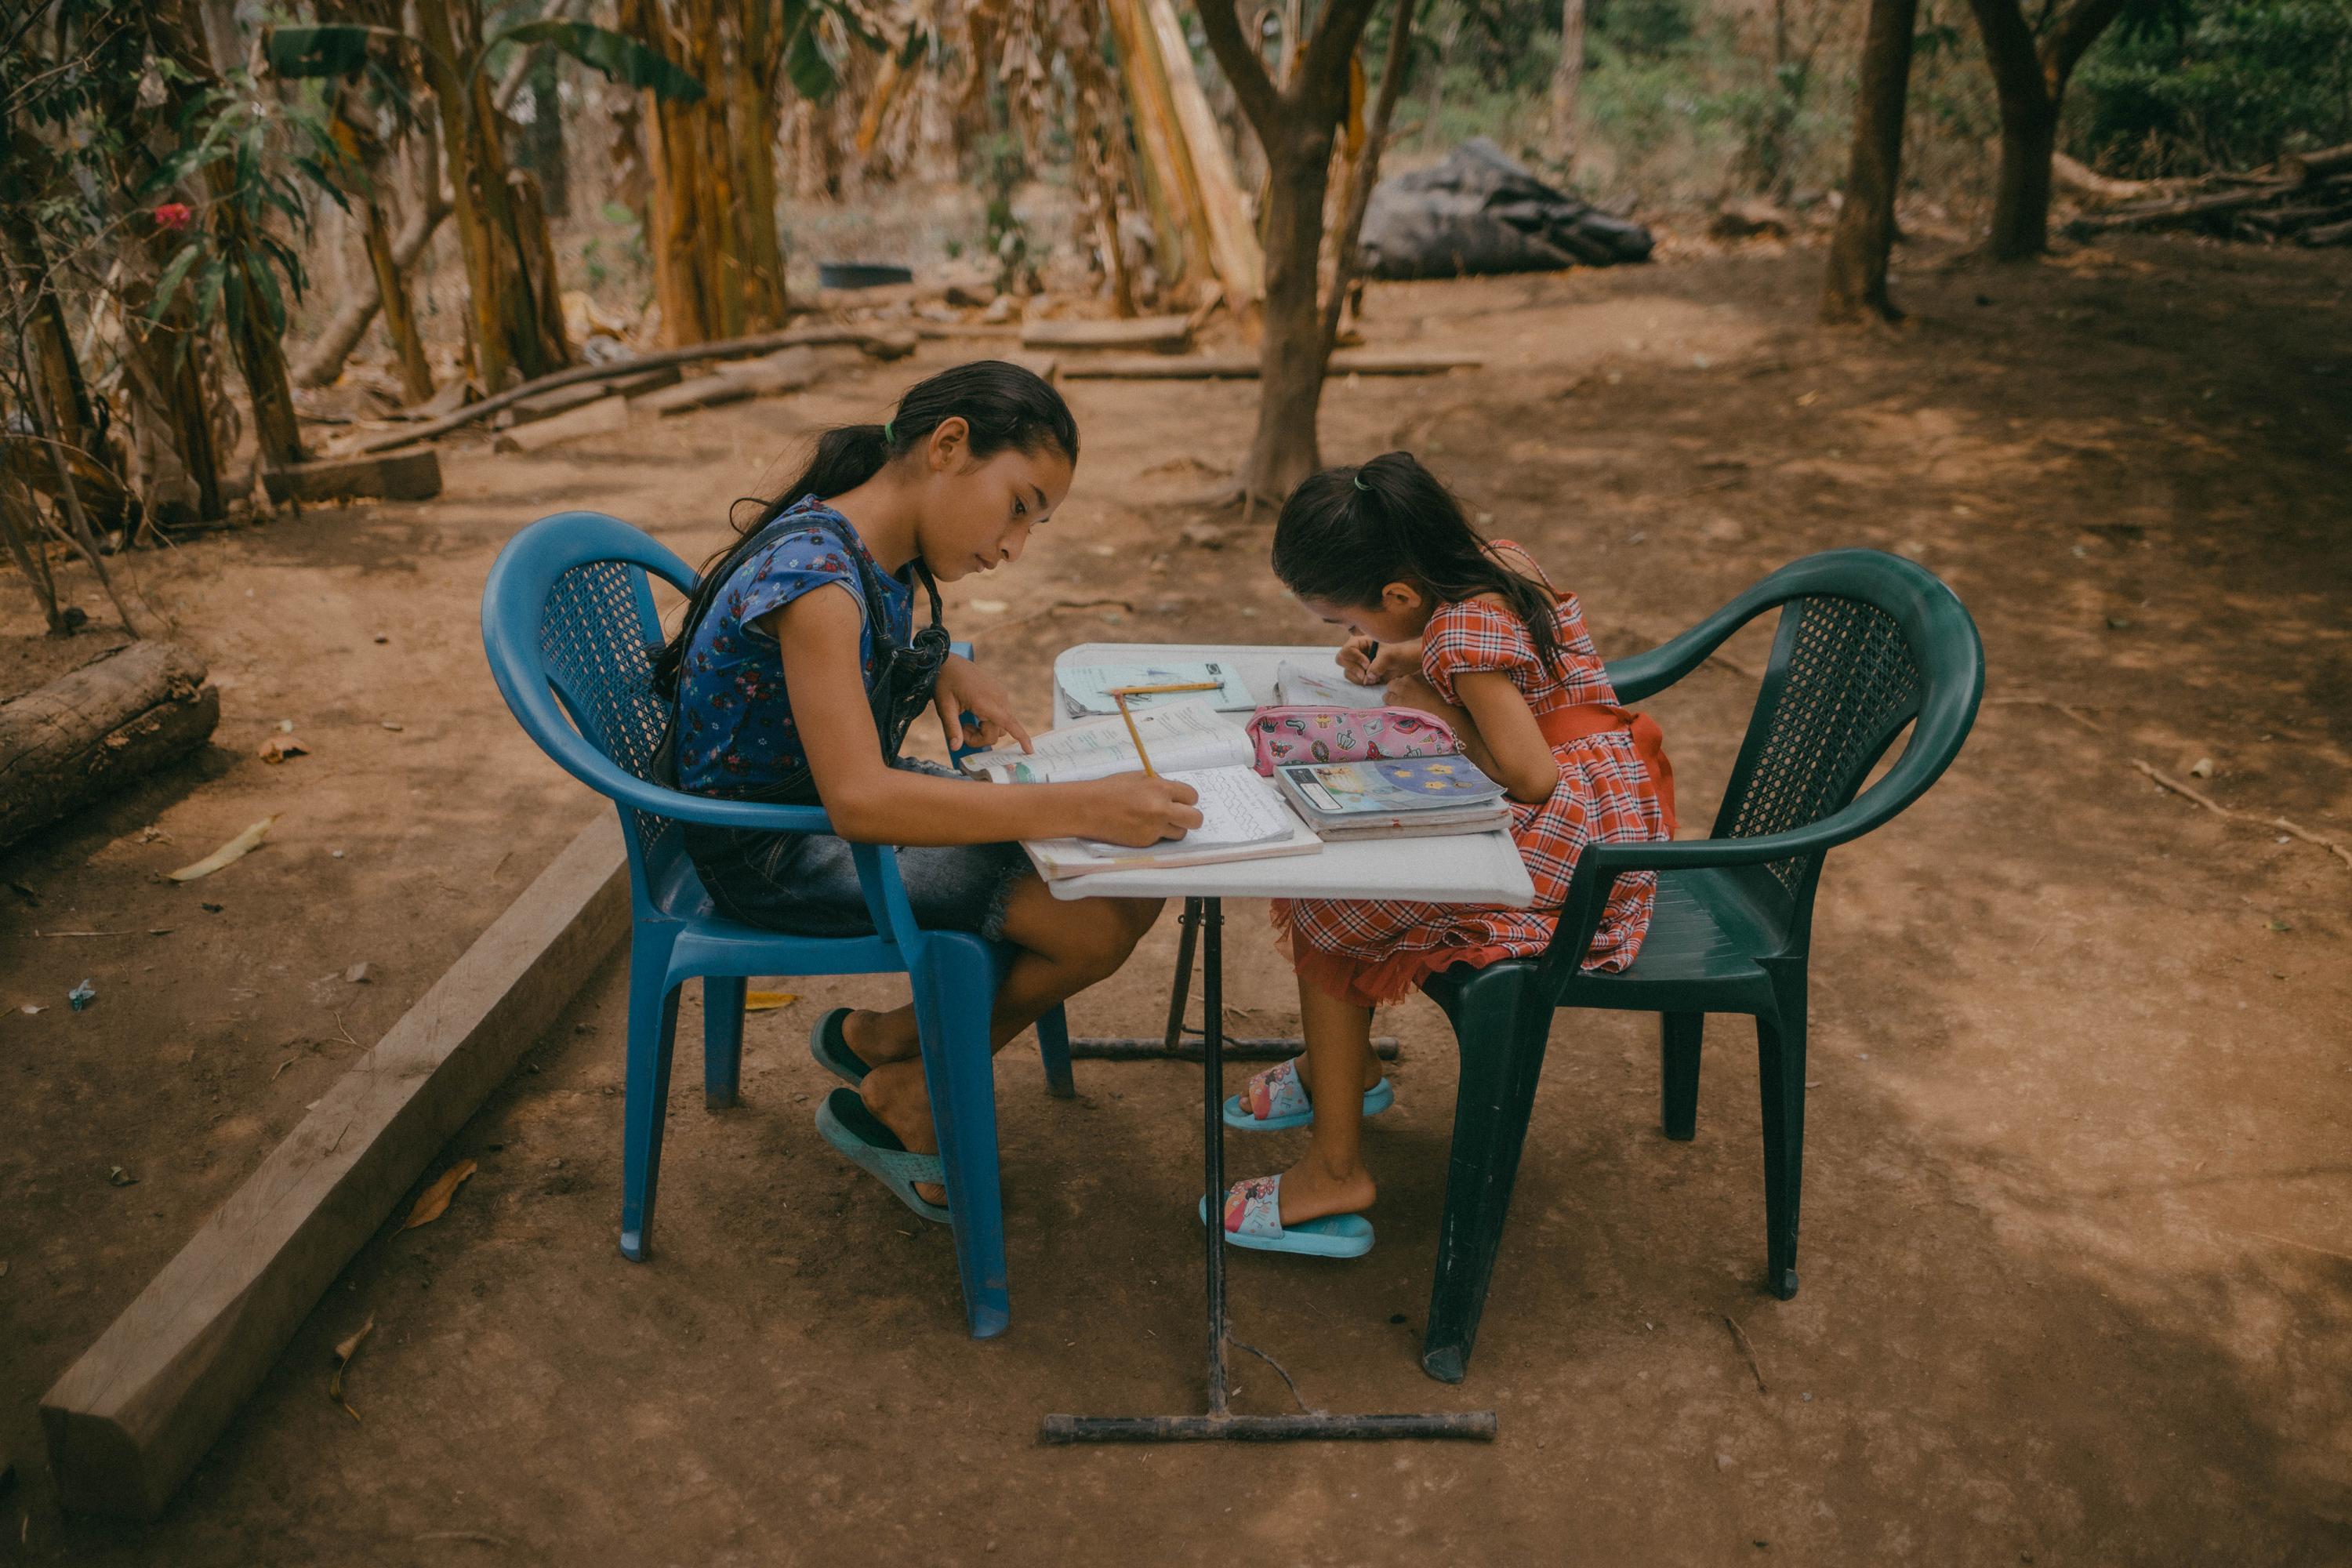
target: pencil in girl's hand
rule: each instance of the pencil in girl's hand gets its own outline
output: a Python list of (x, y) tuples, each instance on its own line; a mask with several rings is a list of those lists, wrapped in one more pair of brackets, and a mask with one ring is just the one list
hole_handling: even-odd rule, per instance
[(1156, 778), (1160, 776), (1152, 765), (1133, 717), (1127, 705), (1127, 690), (1118, 689), (1111, 692), (1133, 743), (1146, 776)]

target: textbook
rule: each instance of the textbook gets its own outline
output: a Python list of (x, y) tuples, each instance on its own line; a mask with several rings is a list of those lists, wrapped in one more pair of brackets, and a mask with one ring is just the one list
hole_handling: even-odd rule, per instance
[(1118, 704), (1109, 693), (1116, 689), (1159, 686), (1205, 686), (1206, 689), (1142, 694), (1128, 698), (1127, 707), (1133, 713), (1203, 699), (1214, 711), (1248, 711), (1259, 705), (1234, 664), (1223, 661), (1171, 661), (1162, 663), (1125, 663), (1070, 667), (1059, 672), (1058, 684), (1067, 707), (1076, 716), (1117, 715)]
[(1322, 848), (1321, 839), (1295, 816), (1276, 789), (1246, 764), (1163, 773), (1163, 777), (1192, 786), (1204, 823), (1181, 837), (1139, 847), (1076, 837), (1024, 841), (1024, 847), (1042, 877), (1053, 880), (1110, 870), (1192, 866), (1312, 853)]
[(1420, 837), (1482, 832), (1510, 826), (1511, 816), (1503, 788), (1464, 756), (1449, 756), (1282, 765), (1275, 771), (1278, 789), (1318, 837), (1328, 839)]
[[(966, 771), (1000, 783), (1076, 783), (1142, 769), (1125, 721), (1115, 712), (1108, 717), (1080, 721), (1033, 736), (1034, 752), (1024, 752), (1015, 743), (966, 755), (961, 764)], [(1223, 718), (1197, 693), (1191, 700), (1134, 712), (1134, 721), (1155, 770), (1160, 773), (1250, 764), (1255, 752), (1245, 730)]]

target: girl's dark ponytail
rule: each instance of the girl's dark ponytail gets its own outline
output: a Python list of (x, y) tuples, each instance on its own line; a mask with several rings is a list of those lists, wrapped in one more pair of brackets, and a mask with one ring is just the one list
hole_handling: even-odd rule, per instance
[(1326, 468), (1303, 481), (1285, 504), (1274, 535), (1272, 565), (1278, 578), (1297, 595), (1343, 606), (1376, 605), (1390, 582), (1412, 584), (1439, 605), (1494, 593), (1527, 626), (1541, 663), (1551, 668), (1561, 657), (1551, 595), (1541, 584), (1507, 566), (1495, 556), (1446, 488), (1409, 453), (1387, 453), (1360, 467)]
[[(1033, 453), (1051, 447), (1075, 464), (1078, 452), (1078, 431), (1066, 403), (1054, 386), (1024, 368), (1003, 361), (982, 361), (951, 367), (908, 389), (888, 422), (838, 426), (821, 433), (804, 471), (771, 500), (738, 501), (737, 540), (707, 561), (678, 631), (655, 656), (653, 687), (664, 699), (675, 699), (682, 665), (692, 638), (726, 581), (747, 556), (754, 541), (775, 519), (807, 497), (828, 500), (866, 483), (892, 461), (927, 444), (935, 429), (950, 416), (966, 420), (971, 457), (982, 460), (1009, 447)], [(744, 507), (758, 508), (747, 523), (740, 514)]]

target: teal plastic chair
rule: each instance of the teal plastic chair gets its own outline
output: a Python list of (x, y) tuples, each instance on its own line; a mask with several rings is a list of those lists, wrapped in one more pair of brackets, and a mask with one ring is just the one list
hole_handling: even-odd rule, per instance
[[(1875, 551), (1846, 550), (1809, 556), (1773, 574), (1695, 628), (1654, 650), (1608, 666), (1621, 702), (1638, 703), (1680, 680), (1749, 620), (1778, 608), (1780, 620), (1759, 696), (1718, 815), (1707, 838), (1588, 847), (1580, 857), (1553, 942), (1541, 959), (1440, 972), (1427, 986), (1454, 1026), (1463, 1066), (1423, 1366), (1444, 1382), (1464, 1378), (1491, 1279), (1555, 1010), (1568, 1008), (1636, 1010), (1661, 1014), (1662, 1130), (1670, 1140), (1693, 1138), (1705, 1015), (1744, 1014), (1756, 1019), (1761, 1083), (1768, 1289), (1783, 1300), (1795, 1294), (1803, 1122), (1809, 949), (1815, 889), (1827, 852), (1881, 826), (1916, 800), (1952, 763), (1971, 727), (1984, 686), (1982, 647), (1973, 619), (1945, 584), (1916, 563)], [(1616, 877), (1643, 869), (1659, 873), (1654, 919), (1635, 963), (1614, 975), (1580, 967)], [(1907, 725), (1910, 736), (1887, 773), (1857, 797), (1865, 778)]]
[[(705, 1001), (705, 1102), (715, 1111), (736, 1103), (748, 975), (909, 974), (968, 1321), (974, 1338), (1001, 1334), (1009, 1323), (1009, 1291), (1001, 1204), (989, 1013), (1013, 948), (962, 932), (928, 931), (916, 923), (890, 847), (856, 844), (852, 851), (874, 931), (867, 936), (803, 938), (738, 923), (717, 912), (682, 845), (682, 821), (782, 832), (830, 832), (823, 809), (719, 799), (667, 789), (650, 778), (667, 709), (651, 689), (651, 657), (664, 639), (649, 584), (654, 576), (689, 595), (696, 576), (674, 553), (641, 531), (601, 512), (573, 511), (541, 519), (518, 532), (495, 561), (484, 590), (481, 634), (493, 677), (521, 727), (559, 764), (618, 806), (633, 892), (619, 1250), (634, 1262), (649, 1256), (679, 995), (686, 981), (700, 979)], [(1074, 1096), (1065, 1013), (1055, 1006), (1036, 1026), (1049, 1093)]]

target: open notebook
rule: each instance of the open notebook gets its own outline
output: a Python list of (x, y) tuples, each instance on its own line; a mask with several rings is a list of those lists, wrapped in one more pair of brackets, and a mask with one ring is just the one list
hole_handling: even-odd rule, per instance
[[(1194, 865), (1316, 852), (1321, 845), (1268, 782), (1249, 766), (1255, 754), (1246, 732), (1196, 698), (1137, 713), (1134, 721), (1157, 772), (1194, 788), (1204, 823), (1182, 837), (1139, 848), (1073, 837), (1027, 841), (1024, 846), (1041, 874), (1050, 879), (1127, 868)], [(1142, 770), (1124, 720), (1114, 717), (1084, 720), (1034, 737), (1034, 753), (1007, 746), (966, 756), (961, 766), (999, 783), (1071, 783)]]

